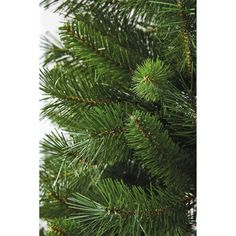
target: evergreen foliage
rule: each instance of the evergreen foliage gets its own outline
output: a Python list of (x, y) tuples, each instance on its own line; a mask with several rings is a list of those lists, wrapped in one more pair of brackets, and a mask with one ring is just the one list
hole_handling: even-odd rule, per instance
[(44, 38), (42, 44), (45, 52), (40, 73), (40, 88), (43, 93), (41, 118), (48, 118), (56, 125), (56, 130), (46, 135), (40, 144), (42, 159), (40, 169), (40, 217), (48, 222), (48, 227), (43, 234), (50, 236), (57, 235), (132, 236), (186, 236), (195, 235), (196, 213), (196, 57), (196, 30), (195, 1), (175, 0), (98, 0), (42, 0), (41, 5), (65, 16), (65, 21), (59, 29), (60, 41)]

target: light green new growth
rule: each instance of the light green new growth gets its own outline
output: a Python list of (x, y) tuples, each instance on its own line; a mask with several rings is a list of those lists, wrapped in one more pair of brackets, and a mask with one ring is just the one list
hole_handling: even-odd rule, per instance
[(169, 66), (165, 65), (162, 61), (158, 60), (154, 61), (150, 59), (148, 59), (142, 64), (144, 65), (138, 66), (138, 67), (133, 77), (134, 85), (134, 92), (139, 96), (143, 98), (148, 101), (155, 102), (161, 99), (163, 95), (162, 89), (163, 90), (168, 89), (167, 85), (166, 84), (168, 83), (168, 79), (171, 77), (172, 73)]

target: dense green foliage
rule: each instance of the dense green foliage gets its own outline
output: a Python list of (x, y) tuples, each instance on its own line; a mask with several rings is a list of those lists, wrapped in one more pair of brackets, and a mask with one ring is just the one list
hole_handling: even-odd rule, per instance
[(43, 94), (41, 117), (50, 119), (57, 129), (42, 140), (40, 146), (43, 157), (40, 169), (40, 217), (48, 222), (48, 227), (44, 233), (48, 236), (62, 235), (127, 236), (183, 236), (194, 235), (196, 221), (196, 67), (196, 30), (195, 1), (173, 0), (158, 1), (154, 0), (66, 0), (62, 1), (44, 0), (41, 5), (65, 16), (65, 23), (59, 28), (60, 42), (46, 37), (42, 43), (45, 50), (42, 68), (40, 72), (40, 88)]

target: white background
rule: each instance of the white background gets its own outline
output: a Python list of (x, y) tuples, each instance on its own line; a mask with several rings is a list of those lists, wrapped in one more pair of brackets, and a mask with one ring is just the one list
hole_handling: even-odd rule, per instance
[[(39, 162), (38, 143), (40, 134), (39, 127), (39, 97), (38, 82), (39, 35), (40, 27), (38, 2), (30, 0), (4, 1), (1, 6), (0, 22), (1, 26), (0, 47), (0, 100), (1, 112), (0, 119), (1, 154), (0, 175), (1, 235), (10, 236), (20, 235), (31, 236), (38, 235), (39, 218), (38, 213), (38, 166)], [(235, 83), (236, 79), (235, 66), (236, 45), (235, 24), (235, 10), (236, 4), (234, 0), (198, 0), (198, 107), (198, 201), (198, 236), (209, 236), (213, 235), (226, 236), (235, 234), (235, 201), (236, 197), (235, 188), (236, 129), (235, 124), (236, 119), (235, 108)], [(45, 24), (51, 27), (51, 20)]]

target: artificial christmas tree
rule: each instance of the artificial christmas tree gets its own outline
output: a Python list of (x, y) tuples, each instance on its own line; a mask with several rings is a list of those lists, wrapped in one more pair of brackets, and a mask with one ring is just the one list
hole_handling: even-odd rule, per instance
[(196, 47), (195, 1), (171, 0), (162, 1), (130, 0), (98, 0), (67, 0), (63, 1), (45, 0), (41, 3), (46, 9), (55, 7), (55, 11), (65, 16), (65, 22), (60, 28), (60, 42), (55, 43), (45, 38), (43, 44), (45, 48), (44, 65), (40, 72), (40, 88), (44, 95), (42, 113), (42, 118), (47, 117), (58, 127), (56, 131), (49, 134), (41, 141), (42, 163), (40, 169), (40, 217), (49, 223), (45, 235), (69, 235), (126, 236), (130, 235), (165, 236), (193, 235), (196, 216), (196, 65), (195, 51)]

